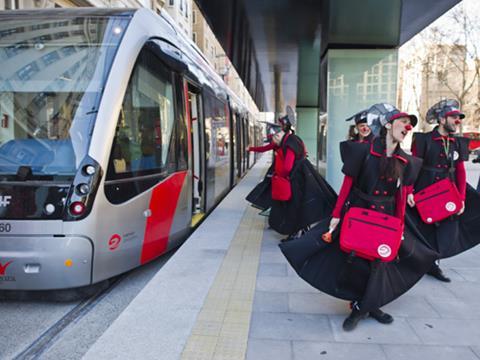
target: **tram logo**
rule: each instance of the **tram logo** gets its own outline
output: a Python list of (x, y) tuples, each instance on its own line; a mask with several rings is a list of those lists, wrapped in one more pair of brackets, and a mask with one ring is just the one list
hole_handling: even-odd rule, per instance
[(12, 197), (8, 195), (4, 196), (0, 196), (0, 207), (6, 207), (11, 204), (11, 199)]
[(4, 264), (0, 263), (0, 276), (4, 276), (7, 268), (8, 268), (8, 266), (14, 261), (10, 261)]
[(117, 234), (113, 234), (115, 235), (112, 235), (108, 242), (108, 246), (111, 251), (112, 251), (118, 248), (120, 244), (121, 240), (121, 236)]

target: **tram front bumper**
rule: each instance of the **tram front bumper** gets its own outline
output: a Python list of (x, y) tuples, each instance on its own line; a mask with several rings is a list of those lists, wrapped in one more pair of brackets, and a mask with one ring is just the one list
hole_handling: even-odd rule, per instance
[(44, 290), (70, 288), (87, 285), (91, 283), (93, 248), (92, 243), (88, 238), (77, 236), (54, 237), (50, 236), (0, 236), (0, 290)]

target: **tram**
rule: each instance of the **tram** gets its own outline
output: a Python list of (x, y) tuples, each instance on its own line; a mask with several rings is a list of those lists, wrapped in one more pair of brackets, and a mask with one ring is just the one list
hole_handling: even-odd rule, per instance
[(198, 49), (175, 25), (166, 13), (157, 14), (147, 9), (102, 9), (88, 8), (0, 12), (0, 217), (0, 290), (43, 290), (73, 288), (94, 284), (144, 264), (180, 245), (192, 230), (219, 202), (256, 161), (255, 156), (244, 151), (247, 145), (259, 145), (261, 134), (258, 123), (242, 102), (229, 90)]

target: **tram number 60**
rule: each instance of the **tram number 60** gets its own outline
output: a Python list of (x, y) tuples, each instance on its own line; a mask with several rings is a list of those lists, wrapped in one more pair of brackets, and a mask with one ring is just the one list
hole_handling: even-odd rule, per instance
[(0, 223), (0, 233), (7, 233), (11, 231), (11, 224), (7, 223)]

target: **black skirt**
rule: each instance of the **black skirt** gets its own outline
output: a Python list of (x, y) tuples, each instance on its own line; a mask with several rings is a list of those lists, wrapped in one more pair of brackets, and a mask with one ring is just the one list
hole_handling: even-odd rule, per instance
[(272, 206), (271, 187), (271, 178), (273, 171), (273, 164), (268, 170), (263, 180), (247, 195), (246, 200), (250, 202), (252, 206), (262, 210), (266, 210)]
[(358, 301), (362, 310), (369, 311), (380, 307), (394, 300), (414, 286), (431, 267), (438, 254), (427, 245), (416, 230), (407, 224), (397, 260), (387, 263), (367, 260), (353, 256), (342, 251), (339, 246), (339, 231), (337, 230), (332, 234), (333, 242), (329, 244), (321, 240), (321, 235), (328, 230), (330, 219), (328, 218), (323, 220), (307, 233), (301, 237), (285, 243), (280, 244), (281, 250), (298, 275), (308, 283), (319, 290), (332, 296), (349, 301)]
[(480, 241), (480, 194), (473, 189), (470, 185), (467, 185), (465, 204), (465, 212), (460, 216), (455, 215), (436, 224), (425, 224), (421, 219), (416, 208), (411, 208), (407, 209), (407, 213), (416, 227), (431, 247), (439, 253), (439, 258), (448, 258), (463, 252), (477, 245)]
[(280, 201), (272, 200), (271, 210), (269, 217), (269, 224), (272, 229), (284, 235), (288, 235), (293, 234), (316, 222), (329, 216), (334, 208), (337, 196), (334, 190), (326, 181), (315, 169), (307, 159), (302, 159), (297, 162), (292, 170), (290, 179), (292, 188), (292, 198), (288, 201)]

